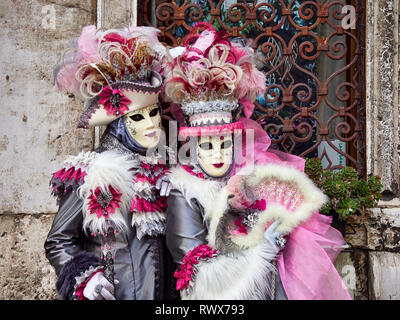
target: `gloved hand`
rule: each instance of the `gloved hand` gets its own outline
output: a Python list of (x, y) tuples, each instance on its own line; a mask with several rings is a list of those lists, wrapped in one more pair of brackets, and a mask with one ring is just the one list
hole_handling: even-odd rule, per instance
[(167, 175), (166, 177), (164, 174), (164, 176), (158, 179), (156, 183), (156, 189), (159, 190), (160, 190), (160, 196), (163, 196), (168, 197), (169, 193), (170, 193), (172, 186)]
[(264, 233), (264, 238), (270, 241), (270, 242), (274, 247), (274, 249), (278, 251), (282, 248), (283, 248), (286, 242), (284, 238), (282, 233), (278, 231), (276, 231), (277, 228), (281, 222), (281, 221), (282, 220), (278, 219), (272, 223)]
[[(102, 272), (98, 272), (90, 279), (85, 288), (83, 292), (84, 297), (90, 300), (116, 300), (114, 296), (114, 285), (109, 282), (104, 276)], [(119, 283), (118, 280), (114, 280), (115, 285)]]

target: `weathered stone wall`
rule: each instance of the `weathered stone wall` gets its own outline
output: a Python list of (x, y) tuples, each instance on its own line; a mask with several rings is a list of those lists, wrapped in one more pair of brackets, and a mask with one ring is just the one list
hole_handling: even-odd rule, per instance
[(79, 36), (83, 26), (95, 24), (99, 27), (109, 28), (123, 26), (134, 23), (136, 18), (136, 1), (126, 0), (1, 0), (0, 5), (0, 36), (1, 104), (2, 124), (0, 128), (0, 217), (0, 293), (0, 299), (56, 299), (55, 284), (55, 273), (45, 257), (43, 245), (57, 209), (55, 198), (50, 196), (49, 181), (52, 172), (60, 169), (66, 157), (93, 148), (101, 130), (84, 130), (76, 128), (82, 107), (81, 103), (72, 96), (56, 92), (53, 86), (53, 68), (67, 48), (70, 40)]
[(399, 40), (399, 0), (367, 0), (366, 76), (366, 88), (367, 94), (366, 100), (367, 114), (366, 144), (367, 152), (367, 172), (381, 176), (387, 196), (399, 197), (400, 162), (399, 155)]
[(372, 299), (385, 300), (400, 299), (399, 277), (400, 273), (400, 209), (397, 207), (378, 207), (368, 211), (365, 217), (352, 217), (348, 222), (346, 240), (350, 246), (349, 250), (342, 253), (336, 263), (337, 268), (351, 292), (354, 299), (361, 300)]
[(399, 93), (400, 49), (399, 36), (400, 32), (399, 23), (400, 18), (399, 11), (399, 0), (367, 0), (366, 79), (367, 95), (366, 99), (367, 115), (366, 143), (367, 153), (367, 173), (381, 176), (384, 187), (384, 196), (378, 207), (371, 210), (363, 217), (356, 217), (348, 220), (354, 231), (348, 225), (346, 239), (348, 243), (352, 245), (352, 249), (347, 252), (342, 253), (336, 265), (339, 270), (346, 267), (351, 268), (354, 276), (342, 274), (352, 284), (354, 278), (355, 282), (352, 292), (354, 299), (400, 300), (400, 190), (399, 186), (400, 172), (400, 162)]
[(33, 299), (47, 300), (48, 299), (56, 299), (57, 295), (54, 289), (55, 285), (55, 274), (52, 267), (45, 258), (43, 250), (43, 244), (54, 216), (53, 214), (42, 214), (38, 215), (24, 214), (0, 215), (0, 239), (1, 243), (0, 252), (0, 300), (9, 299), (16, 299), (20, 300)]
[(368, 0), (367, 29), (367, 72), (371, 77), (367, 77), (367, 99), (369, 111), (367, 121), (369, 128), (373, 128), (372, 132), (366, 131), (371, 135), (367, 141), (367, 146), (370, 151), (367, 156), (368, 168), (369, 173), (381, 176), (385, 188), (384, 197), (378, 208), (371, 211), (367, 219), (363, 222), (366, 234), (366, 247), (368, 255), (368, 290), (370, 299), (400, 300), (400, 187), (399, 183), (400, 175), (400, 159), (399, 155), (400, 145), (399, 110), (400, 84), (399, 80), (400, 62), (399, 22), (400, 4), (398, 0)]
[(66, 48), (70, 39), (79, 35), (83, 26), (95, 23), (96, 13), (96, 1), (86, 0), (58, 0), (54, 1), (40, 0), (1, 0), (0, 5), (0, 69), (1, 118), (0, 135), (0, 267), (0, 299), (51, 299), (56, 297), (54, 290), (54, 272), (44, 256), (43, 244), (57, 208), (55, 200), (50, 196), (49, 185), (50, 174), (60, 168), (67, 155), (76, 154), (82, 149), (87, 150), (93, 146), (93, 132), (75, 129), (82, 104), (62, 93), (58, 93), (53, 89), (52, 70)]

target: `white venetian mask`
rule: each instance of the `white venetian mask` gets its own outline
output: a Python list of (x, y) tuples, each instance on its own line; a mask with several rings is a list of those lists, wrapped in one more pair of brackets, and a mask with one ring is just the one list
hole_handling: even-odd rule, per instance
[(154, 104), (128, 113), (124, 115), (124, 119), (126, 127), (128, 131), (132, 138), (136, 140), (142, 147), (147, 148), (151, 148), (156, 147), (159, 142), (161, 130), (161, 117), (158, 105)]
[(209, 136), (202, 136), (198, 138), (197, 151), (197, 159), (200, 166), (205, 173), (209, 176), (218, 178), (223, 176), (227, 174), (231, 167), (232, 162), (233, 158), (233, 142), (232, 133), (227, 135)]

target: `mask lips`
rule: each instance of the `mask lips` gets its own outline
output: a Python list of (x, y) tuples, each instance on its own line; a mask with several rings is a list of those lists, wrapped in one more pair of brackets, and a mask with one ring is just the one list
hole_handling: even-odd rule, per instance
[(224, 178), (228, 176), (232, 170), (235, 160), (235, 158), (234, 153), (235, 155), (234, 148), (234, 140), (232, 140), (232, 151), (233, 149), (232, 156), (232, 160), (229, 167), (225, 173), (223, 175), (219, 176), (215, 176), (211, 174), (203, 167), (198, 159), (197, 152), (195, 153), (196, 155), (196, 164), (201, 170), (204, 173), (211, 178), (216, 179)]

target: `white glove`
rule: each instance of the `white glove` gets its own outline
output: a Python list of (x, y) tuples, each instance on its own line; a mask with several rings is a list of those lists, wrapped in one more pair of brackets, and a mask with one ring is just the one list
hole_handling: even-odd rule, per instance
[[(90, 279), (85, 288), (83, 292), (84, 297), (90, 300), (116, 300), (114, 296), (114, 285), (109, 282), (104, 276), (102, 272), (98, 272)], [(114, 280), (114, 284), (119, 284), (118, 280)]]
[(285, 240), (282, 233), (278, 231), (276, 231), (277, 228), (281, 222), (281, 221), (282, 220), (278, 219), (272, 223), (264, 233), (264, 238), (270, 241), (272, 245), (273, 245), (275, 250), (279, 251), (280, 249), (284, 247), (285, 241)]
[(160, 190), (160, 196), (163, 196), (168, 197), (168, 196), (170, 193), (172, 186), (169, 180), (168, 176), (164, 176), (160, 178), (159, 178), (156, 183), (156, 189), (159, 190)]

